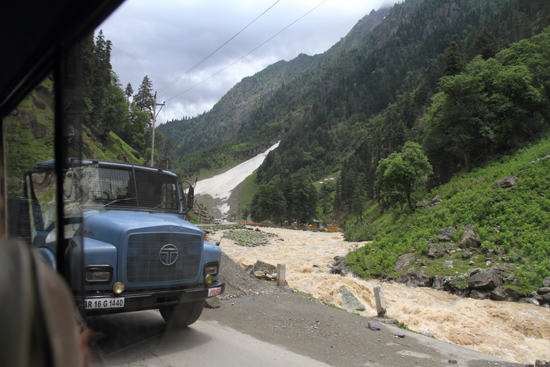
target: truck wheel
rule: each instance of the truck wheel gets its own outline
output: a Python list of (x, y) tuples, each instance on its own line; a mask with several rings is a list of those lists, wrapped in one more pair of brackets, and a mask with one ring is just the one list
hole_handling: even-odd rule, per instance
[(159, 310), (165, 322), (179, 328), (185, 327), (190, 325), (197, 321), (201, 314), (205, 303), (203, 299), (199, 301), (189, 302), (183, 303), (173, 306), (169, 306), (161, 307)]

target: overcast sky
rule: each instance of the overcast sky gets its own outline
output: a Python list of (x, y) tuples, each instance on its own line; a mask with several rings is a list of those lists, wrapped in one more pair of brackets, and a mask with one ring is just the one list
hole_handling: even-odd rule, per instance
[[(274, 4), (272, 8), (205, 62), (171, 86), (158, 94), (157, 102), (166, 101), (166, 105), (158, 117), (160, 123), (185, 116), (192, 117), (209, 110), (237, 83), (243, 78), (251, 75), (280, 60), (290, 60), (302, 53), (313, 55), (324, 52), (348, 33), (355, 24), (372, 10), (393, 4), (396, 0), (285, 0), (156, 0), (126, 0), (97, 30), (102, 29), (106, 38), (112, 41), (111, 63), (124, 88), (130, 82), (135, 93), (146, 74), (153, 83), (153, 89), (157, 91), (184, 74), (192, 67), (235, 35)], [(230, 67), (228, 66), (244, 56), (320, 4), (320, 6), (267, 43)], [(211, 78), (187, 92), (181, 93), (210, 77)]]

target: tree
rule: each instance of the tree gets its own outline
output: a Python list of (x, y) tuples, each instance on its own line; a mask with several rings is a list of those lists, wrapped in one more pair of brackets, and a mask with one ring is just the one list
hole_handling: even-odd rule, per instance
[(464, 62), (463, 55), (459, 52), (458, 45), (453, 41), (444, 56), (445, 64), (445, 75), (449, 75), (451, 76), (459, 74), (463, 70), (464, 66)]
[(138, 90), (138, 92), (134, 97), (134, 102), (139, 110), (148, 112), (152, 119), (153, 109), (153, 88), (152, 83), (149, 79), (147, 75), (143, 79), (141, 84)]
[(126, 87), (124, 92), (127, 99), (127, 104), (130, 105), (130, 100), (129, 100), (131, 96), (132, 96), (134, 92), (132, 87), (130, 83), (128, 83)]
[(476, 35), (476, 36), (470, 48), (468, 53), (471, 59), (480, 54), (484, 60), (486, 60), (495, 56), (497, 48), (496, 40), (492, 33), (485, 27)]
[(376, 184), (377, 189), (381, 191), (396, 191), (402, 193), (406, 196), (409, 208), (414, 211), (410, 196), (414, 186), (422, 179), (433, 173), (432, 168), (420, 146), (416, 143), (408, 141), (405, 145), (401, 153), (394, 152), (388, 158), (380, 159), (376, 172), (377, 179)]
[(305, 170), (300, 170), (295, 177), (294, 190), (293, 194), (294, 198), (294, 213), (295, 219), (304, 224), (308, 223), (315, 213), (317, 205), (317, 192), (315, 187), (306, 175)]

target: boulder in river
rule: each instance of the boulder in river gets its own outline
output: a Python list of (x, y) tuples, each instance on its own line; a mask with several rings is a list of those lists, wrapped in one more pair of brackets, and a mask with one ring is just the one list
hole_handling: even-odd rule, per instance
[(332, 274), (339, 274), (343, 276), (345, 276), (349, 273), (349, 269), (347, 267), (347, 257), (345, 256), (335, 256), (334, 259), (335, 261), (327, 266), (331, 269), (330, 272)]
[(502, 279), (493, 271), (490, 269), (488, 270), (476, 272), (468, 278), (467, 283), (468, 281), (468, 286), (472, 289), (484, 289), (491, 290), (503, 285)]
[(414, 267), (410, 267), (406, 273), (397, 277), (396, 281), (399, 283), (406, 284), (407, 287), (430, 287), (432, 283), (433, 279), (426, 275), (422, 269), (416, 274)]
[(347, 311), (352, 313), (356, 312), (365, 311), (365, 307), (363, 305), (345, 286), (340, 287), (340, 292), (342, 296), (342, 300), (341, 307)]
[(537, 306), (540, 306), (540, 304), (536, 299), (532, 298), (521, 298), (519, 301), (519, 303), (523, 303), (530, 304)]
[(251, 272), (256, 276), (258, 277), (255, 273), (260, 272), (266, 275), (270, 275), (274, 273), (277, 273), (277, 270), (276, 266), (266, 263), (260, 260), (258, 260), (254, 265), (254, 266)]
[(473, 289), (470, 293), (470, 297), (474, 299), (484, 300), (485, 299), (490, 299), (491, 297), (491, 293), (487, 291)]
[(497, 301), (508, 301), (508, 295), (506, 292), (505, 288), (502, 286), (500, 286), (491, 291), (490, 296), (491, 299)]

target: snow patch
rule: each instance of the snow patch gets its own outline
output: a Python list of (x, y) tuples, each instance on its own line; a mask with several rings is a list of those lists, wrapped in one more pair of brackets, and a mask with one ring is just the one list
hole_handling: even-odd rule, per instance
[(256, 170), (263, 162), (269, 152), (275, 149), (279, 146), (279, 142), (278, 142), (265, 151), (225, 172), (208, 179), (198, 181), (195, 190), (195, 195), (209, 195), (214, 199), (220, 199), (223, 203), (216, 207), (223, 215), (228, 213), (230, 209), (229, 205), (226, 202), (230, 197), (233, 190)]

